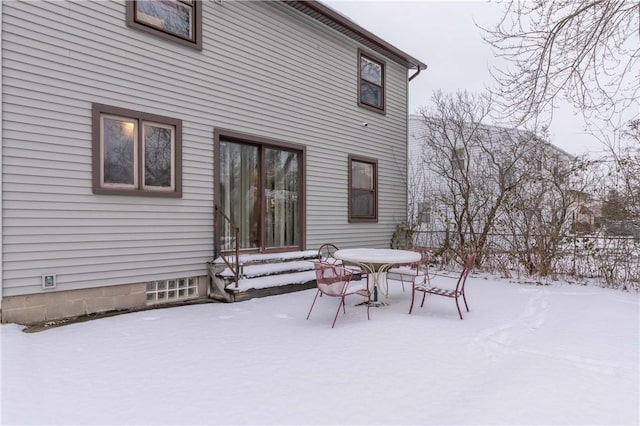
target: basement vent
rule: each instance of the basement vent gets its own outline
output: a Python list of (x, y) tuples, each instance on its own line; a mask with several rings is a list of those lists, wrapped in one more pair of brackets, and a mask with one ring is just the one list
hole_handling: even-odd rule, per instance
[(195, 277), (191, 277), (185, 278), (153, 281), (146, 284), (146, 300), (148, 304), (159, 303), (163, 303), (180, 300), (194, 298), (198, 296), (197, 281)]
[(43, 290), (52, 289), (56, 288), (56, 275), (54, 274), (44, 274), (42, 275), (41, 286)]

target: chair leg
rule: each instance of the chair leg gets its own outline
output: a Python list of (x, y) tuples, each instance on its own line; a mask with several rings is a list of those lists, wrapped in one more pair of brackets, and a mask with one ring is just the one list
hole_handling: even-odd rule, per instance
[(467, 312), (469, 312), (469, 308), (466, 300), (466, 296), (464, 292), (462, 294), (465, 305)]
[(320, 291), (318, 289), (315, 296), (310, 309), (306, 319), (308, 320), (310, 316), (310, 314), (313, 308), (318, 296), (319, 293), (320, 295)]
[(367, 299), (367, 319), (370, 320), (370, 294), (369, 297)]
[(415, 293), (415, 289), (412, 285), (412, 294), (410, 307), (409, 312), (410, 315), (412, 313), (412, 309), (414, 304)]
[[(385, 277), (386, 289), (386, 297), (388, 297), (389, 288), (388, 279), (387, 281)], [(405, 292), (404, 280), (401, 276), (400, 280), (402, 287), (403, 292)]]
[(460, 308), (458, 300), (458, 297), (455, 297), (456, 306), (461, 320), (463, 320), (463, 319)]
[(344, 297), (342, 297), (335, 316), (334, 319), (332, 326), (332, 328), (334, 328), (336, 321), (340, 311), (340, 308), (343, 307), (344, 303)]
[(426, 295), (428, 293), (424, 292), (423, 295), (422, 301), (420, 307), (423, 307), (425, 301)]

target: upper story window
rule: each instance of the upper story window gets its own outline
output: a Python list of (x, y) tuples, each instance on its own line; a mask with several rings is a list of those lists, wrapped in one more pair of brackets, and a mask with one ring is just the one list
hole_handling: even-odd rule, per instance
[(465, 149), (463, 148), (455, 148), (452, 152), (452, 166), (454, 170), (458, 170), (461, 171), (465, 169)]
[(385, 66), (384, 62), (377, 60), (361, 51), (359, 51), (359, 104), (379, 112), (385, 112)]
[(93, 141), (93, 192), (99, 194), (142, 195), (173, 197), (181, 197), (182, 193), (181, 175), (182, 125), (180, 120), (118, 108), (94, 104), (92, 113)]
[(368, 159), (363, 157), (349, 156), (349, 222), (364, 221), (377, 221), (378, 216), (377, 189), (378, 182), (377, 175), (377, 160)]
[(426, 202), (422, 201), (418, 203), (417, 219), (416, 217), (416, 223), (429, 225), (431, 222), (431, 206)]
[(132, 27), (158, 35), (198, 49), (202, 49), (202, 16), (200, 0), (131, 0), (126, 2), (127, 8), (127, 24)]

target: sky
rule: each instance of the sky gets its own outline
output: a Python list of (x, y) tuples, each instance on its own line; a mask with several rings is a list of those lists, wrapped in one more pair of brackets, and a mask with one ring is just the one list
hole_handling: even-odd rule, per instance
[(639, 294), (556, 281), (549, 285), (526, 284), (472, 273), (467, 282), (467, 299), (471, 310), (460, 321), (453, 299), (429, 295), (424, 307), (414, 306), (413, 315), (408, 315), (411, 293), (392, 281), (386, 307), (371, 308), (370, 321), (358, 295), (347, 298), (346, 314), (340, 314), (333, 330), (331, 326), (339, 301), (330, 297), (318, 298), (309, 320), (305, 320), (316, 289), (235, 303), (214, 303), (150, 310), (65, 325), (34, 333), (23, 333), (19, 324), (0, 324), (1, 364), (0, 424), (7, 425), (289, 425), (328, 424), (403, 425), (636, 425), (640, 424)]
[[(479, 93), (494, 84), (488, 68), (496, 62), (492, 49), (482, 40), (480, 29), (475, 24), (490, 28), (499, 20), (504, 6), (496, 2), (482, 1), (387, 1), (375, 0), (327, 1), (323, 2), (374, 34), (417, 59), (428, 65), (428, 69), (410, 82), (409, 113), (416, 113), (419, 108), (427, 105), (434, 90), (452, 93), (462, 90)], [(603, 152), (602, 144), (595, 138), (584, 131), (585, 124), (581, 114), (577, 114), (569, 104), (560, 102), (558, 108), (554, 110), (554, 119), (550, 129), (551, 143), (572, 154), (586, 154), (597, 155)]]

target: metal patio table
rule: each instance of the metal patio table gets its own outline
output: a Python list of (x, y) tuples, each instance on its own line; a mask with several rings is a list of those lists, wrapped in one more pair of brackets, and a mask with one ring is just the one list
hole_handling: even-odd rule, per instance
[(373, 277), (374, 287), (374, 294), (373, 300), (369, 303), (375, 306), (386, 305), (387, 303), (378, 300), (378, 290), (381, 280), (384, 275), (391, 266), (409, 264), (417, 262), (421, 259), (421, 254), (417, 252), (408, 250), (367, 248), (356, 248), (354, 249), (343, 249), (337, 250), (334, 254), (334, 258), (347, 262), (357, 264)]

